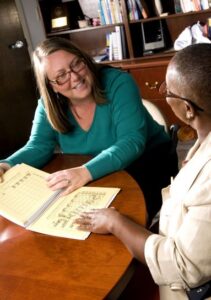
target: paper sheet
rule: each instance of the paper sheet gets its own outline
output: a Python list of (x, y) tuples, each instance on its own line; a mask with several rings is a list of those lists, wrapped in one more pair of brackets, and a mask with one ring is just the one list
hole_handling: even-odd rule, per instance
[[(119, 188), (87, 187), (81, 187), (70, 194), (59, 198), (52, 202), (48, 207), (27, 229), (46, 234), (70, 238), (81, 239), (88, 237), (89, 233), (78, 230), (76, 225), (74, 223), (75, 219), (79, 217), (82, 212), (91, 210), (91, 209), (108, 207), (109, 205), (120, 190)], [(45, 177), (47, 173), (24, 164), (22, 164), (10, 169), (4, 176), (4, 181), (0, 185), (0, 213), (1, 215), (19, 225), (23, 226), (40, 207), (44, 206), (53, 193), (46, 185)]]

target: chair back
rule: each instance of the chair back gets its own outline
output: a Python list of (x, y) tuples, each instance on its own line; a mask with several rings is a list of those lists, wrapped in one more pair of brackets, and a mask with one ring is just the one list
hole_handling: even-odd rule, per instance
[(167, 121), (165, 116), (159, 108), (153, 103), (148, 100), (144, 99), (142, 99), (142, 101), (144, 105), (148, 111), (152, 116), (155, 121), (156, 121), (161, 125), (163, 125), (167, 133), (168, 131), (169, 133), (169, 127), (168, 129)]

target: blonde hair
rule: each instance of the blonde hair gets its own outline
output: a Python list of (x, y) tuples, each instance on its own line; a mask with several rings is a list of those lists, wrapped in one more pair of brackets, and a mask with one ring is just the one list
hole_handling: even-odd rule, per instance
[(104, 96), (104, 93), (101, 87), (99, 72), (102, 66), (97, 64), (84, 52), (76, 46), (68, 39), (57, 37), (47, 39), (37, 46), (33, 54), (33, 65), (37, 83), (39, 90), (41, 96), (46, 110), (47, 117), (50, 123), (54, 129), (62, 133), (66, 133), (72, 130), (74, 126), (70, 122), (67, 116), (68, 107), (68, 103), (67, 99), (63, 95), (55, 93), (52, 88), (51, 84), (49, 82), (42, 64), (42, 59), (47, 56), (59, 50), (63, 50), (83, 59), (91, 73), (94, 83), (92, 87), (92, 94), (94, 99), (97, 104), (103, 104), (107, 101)]

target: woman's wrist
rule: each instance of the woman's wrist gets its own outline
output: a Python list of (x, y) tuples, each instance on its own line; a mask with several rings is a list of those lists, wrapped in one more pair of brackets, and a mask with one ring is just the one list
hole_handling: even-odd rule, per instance
[(124, 216), (119, 213), (116, 209), (114, 209), (111, 214), (110, 217), (110, 219), (108, 223), (107, 222), (108, 226), (108, 231), (114, 235), (116, 235), (117, 230), (118, 232), (118, 227), (121, 226), (121, 218), (124, 218)]
[(91, 173), (89, 171), (85, 165), (83, 165), (82, 168), (85, 179), (86, 177), (87, 183), (93, 180)]
[(12, 166), (7, 163), (0, 163), (0, 170), (4, 171), (3, 172), (3, 173), (7, 171), (7, 170), (11, 168), (11, 167)]

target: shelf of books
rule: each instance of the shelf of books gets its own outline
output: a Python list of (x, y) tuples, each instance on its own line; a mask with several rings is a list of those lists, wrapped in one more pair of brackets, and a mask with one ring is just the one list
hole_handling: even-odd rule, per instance
[[(157, 32), (154, 27), (158, 25), (162, 27), (165, 41), (165, 50), (169, 47), (173, 47), (173, 43), (178, 36), (187, 26), (191, 26), (198, 21), (206, 23), (208, 36), (210, 39), (211, 31), (211, 0), (171, 0), (167, 1), (163, 0), (92, 0), (93, 7), (92, 11), (87, 3), (85, 9), (84, 5), (85, 1), (81, 0), (79, 1), (58, 1), (59, 5), (67, 15), (67, 24), (64, 28), (52, 29), (51, 22), (51, 15), (50, 11), (55, 11), (54, 4), (46, 0), (39, 0), (47, 37), (57, 35), (67, 37), (84, 49), (97, 61), (117, 61), (127, 59), (132, 59), (145, 56), (143, 31), (150, 26), (142, 24), (150, 23), (152, 30), (147, 31), (146, 39), (152, 35), (154, 30), (156, 37), (159, 36), (159, 27)], [(78, 12), (75, 16), (72, 9), (74, 2)], [(175, 27), (176, 18), (180, 20)], [(148, 51), (153, 54), (157, 51)], [(155, 22), (155, 20), (159, 20), (159, 24)], [(79, 26), (83, 23), (83, 27)]]

